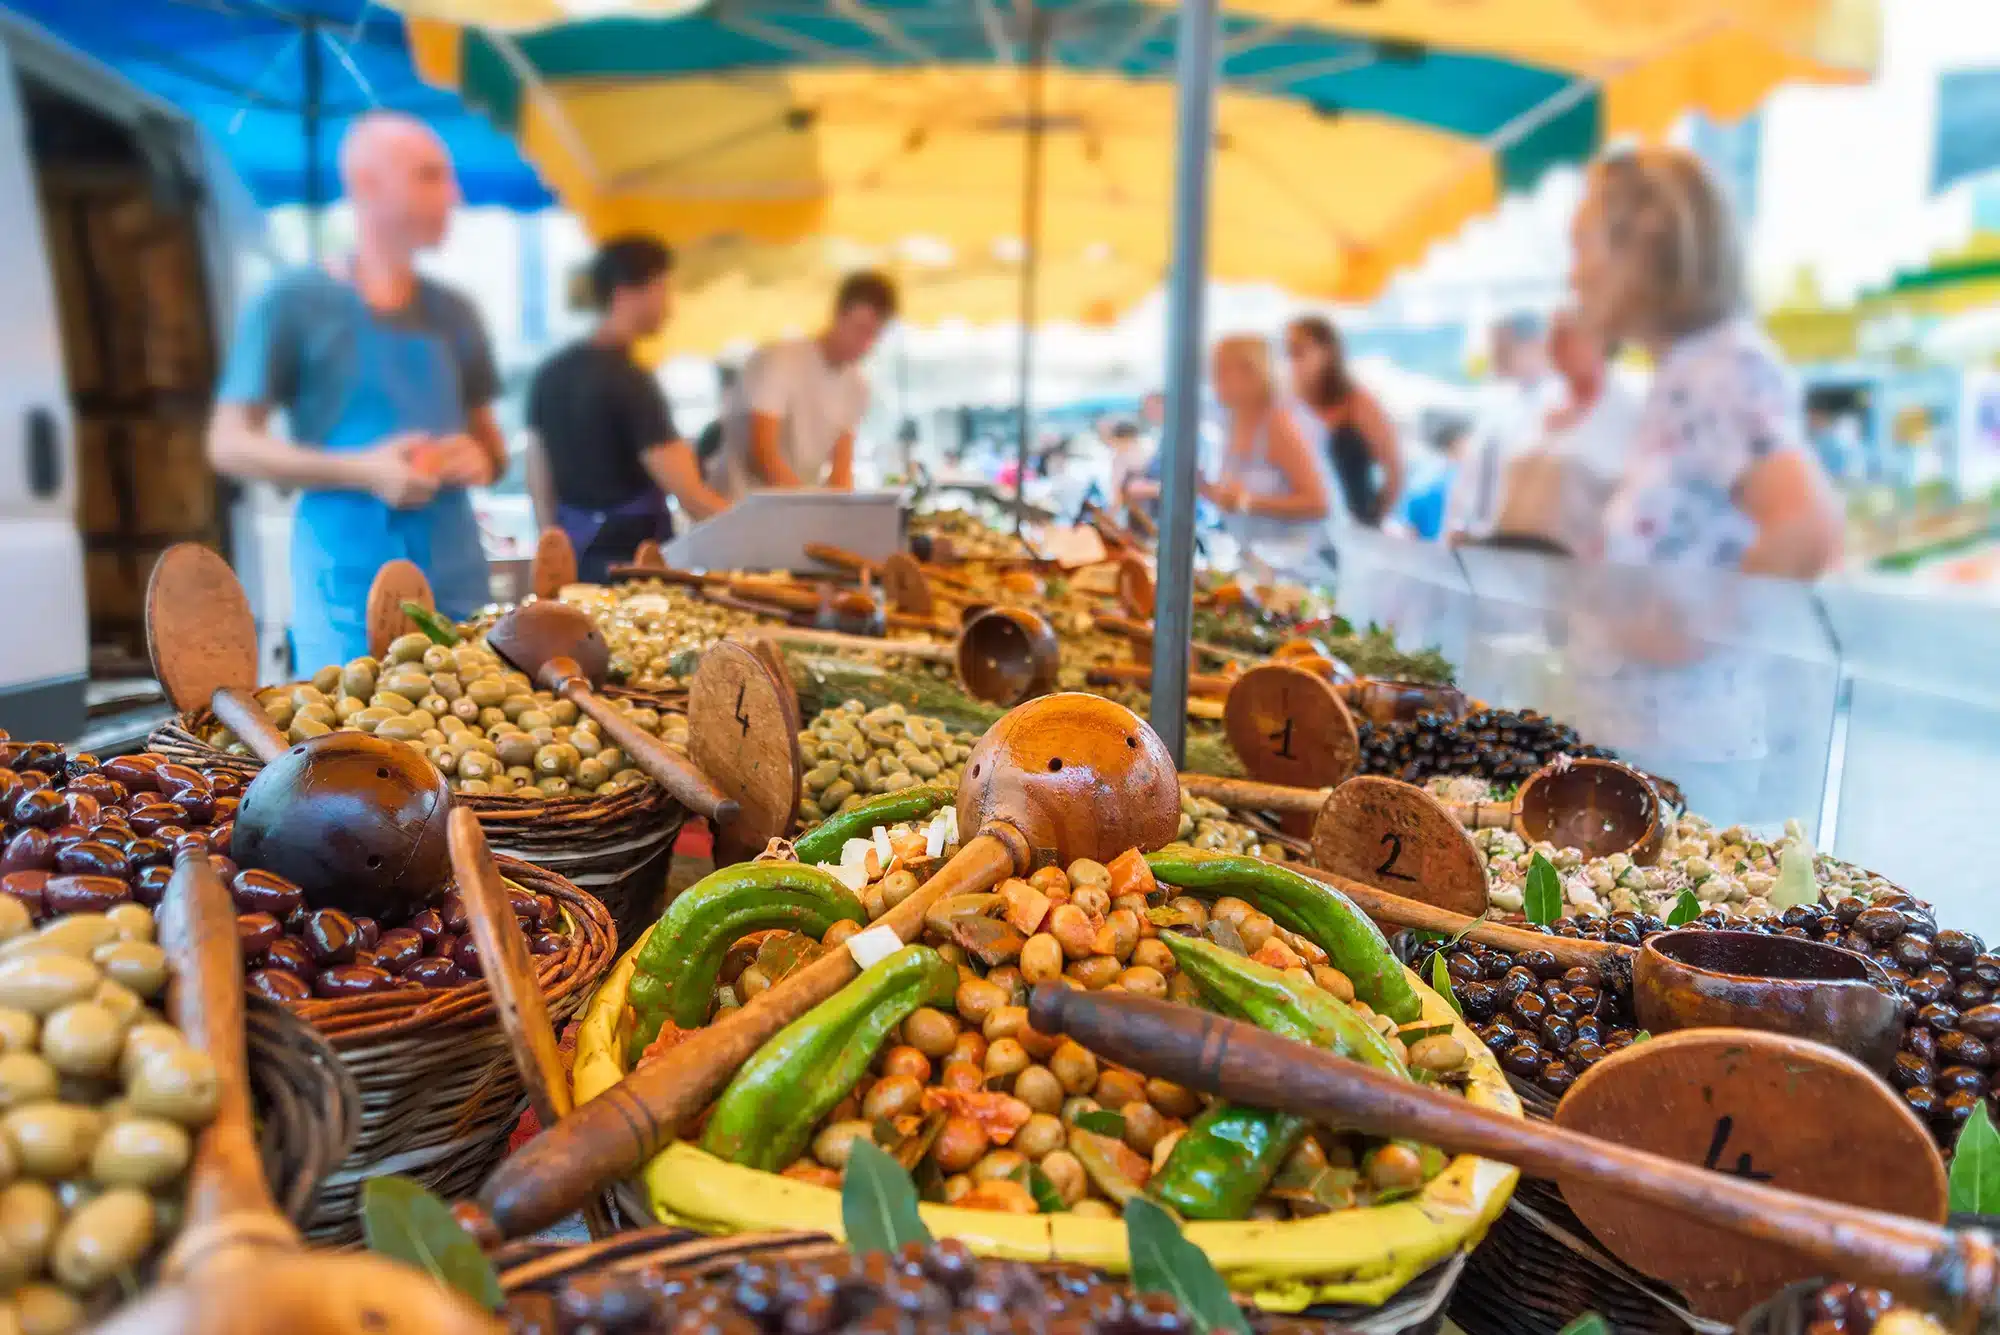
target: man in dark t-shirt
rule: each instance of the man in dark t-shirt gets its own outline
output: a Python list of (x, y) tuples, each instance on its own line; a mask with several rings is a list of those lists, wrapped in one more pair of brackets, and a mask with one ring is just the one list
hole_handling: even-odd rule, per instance
[(606, 242), (589, 269), (590, 292), (601, 317), (593, 334), (553, 355), (538, 371), (528, 392), (527, 421), (535, 436), (528, 462), (528, 480), (539, 521), (563, 527), (578, 554), (579, 578), (602, 583), (610, 565), (628, 561), (641, 540), (666, 540), (673, 531), (665, 497), (671, 494), (694, 520), (705, 519), (728, 504), (704, 483), (693, 450), (675, 428), (667, 402), (654, 376), (634, 361), (632, 346), (660, 330), (669, 310), (670, 251), (650, 238), (627, 236)]

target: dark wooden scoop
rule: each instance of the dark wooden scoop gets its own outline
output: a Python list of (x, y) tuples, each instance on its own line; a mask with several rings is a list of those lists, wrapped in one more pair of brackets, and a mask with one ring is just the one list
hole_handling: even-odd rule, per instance
[[(1208, 1012), (1111, 991), (1087, 992), (1043, 983), (1032, 994), (1029, 1020), (1039, 1032), (1067, 1034), (1105, 1060), (1247, 1105), (1284, 1111), (1381, 1136), (1402, 1137), (1515, 1165), (1523, 1171), (1626, 1202), (1622, 1216), (1592, 1223), (1593, 1231), (1615, 1250), (1626, 1233), (1616, 1226), (1623, 1218), (1668, 1212), (1731, 1237), (1678, 1227), (1689, 1254), (1674, 1260), (1688, 1272), (1765, 1257), (1889, 1289), (1967, 1331), (2000, 1321), (2000, 1256), (1983, 1232), (1946, 1230), (1933, 1222), (1809, 1197), (1551, 1125), (1474, 1107), (1455, 1094), (1416, 1084)], [(1825, 1082), (1850, 1098), (1897, 1102), (1895, 1094), (1838, 1053), (1770, 1035), (1728, 1033), (1714, 1055), (1717, 1073), (1760, 1056), (1782, 1073), (1833, 1070)], [(1933, 1150), (1930, 1160), (1900, 1165), (1910, 1182), (1877, 1181), (1866, 1197), (1882, 1206), (1943, 1214), (1943, 1172)], [(1666, 1115), (1707, 1138), (1718, 1111), (1701, 1098), (1701, 1085), (1683, 1082)], [(1680, 1062), (1670, 1040), (1656, 1040), (1606, 1059), (1570, 1092), (1573, 1099), (1615, 1063), (1628, 1068), (1663, 1056)], [(1761, 1110), (1765, 1117), (1832, 1117), (1846, 1111), (1815, 1104)], [(1634, 1256), (1631, 1262), (1658, 1275), (1658, 1260)], [(1919, 1134), (1909, 1110), (1889, 1107)], [(1690, 1033), (1676, 1038), (1705, 1045)]]
[(563, 587), (578, 582), (578, 563), (573, 544), (563, 529), (553, 526), (541, 530), (530, 566), (530, 588), (536, 599), (555, 600)]
[(738, 806), (684, 758), (635, 725), (593, 690), (604, 681), (609, 662), (609, 648), (584, 612), (552, 598), (524, 605), (502, 616), (487, 632), (487, 644), (510, 664), (596, 722), (606, 736), (686, 808), (719, 824), (727, 824), (737, 816)]
[(243, 587), (222, 557), (198, 543), (178, 543), (163, 552), (151, 571), (146, 594), (146, 637), (153, 669), (171, 703), (184, 714), (207, 707), (260, 759), (267, 762), (285, 750), (288, 742), (253, 696), (258, 673), (255, 622)]
[(956, 650), (957, 673), (969, 692), (981, 701), (1012, 707), (1052, 689), (1060, 666), (1060, 650), (1053, 628), (1038, 614), (1023, 608), (993, 607), (973, 617), (960, 633)]
[[(982, 892), (1035, 866), (1087, 857), (1106, 861), (1133, 847), (1156, 848), (1171, 839), (1179, 823), (1178, 792), (1172, 760), (1159, 738), (1131, 711), (1095, 696), (1058, 693), (1015, 708), (988, 731), (969, 756), (957, 799), (960, 829), (977, 832), (943, 868), (876, 923), (906, 942), (918, 939), (929, 907), (947, 895)], [(859, 972), (850, 951), (835, 950), (792, 973), (757, 999), (694, 1034), (530, 1142), (501, 1164), (479, 1195), (503, 1235), (516, 1236), (545, 1228), (615, 1181), (630, 1175), (675, 1138), (676, 1130), (710, 1101), (744, 1062), (778, 1031), (839, 990)]]
[(160, 909), (160, 938), (176, 970), (167, 1008), (177, 1027), (215, 1062), (220, 1096), (216, 1119), (198, 1136), (188, 1177), (185, 1222), (163, 1265), (163, 1283), (95, 1328), (102, 1335), (500, 1335), (502, 1324), (422, 1272), (367, 1252), (307, 1252), (291, 1225), (276, 1210), (263, 1175), (251, 1109), (244, 1029), (244, 986), (230, 894), (204, 854), (183, 853)]

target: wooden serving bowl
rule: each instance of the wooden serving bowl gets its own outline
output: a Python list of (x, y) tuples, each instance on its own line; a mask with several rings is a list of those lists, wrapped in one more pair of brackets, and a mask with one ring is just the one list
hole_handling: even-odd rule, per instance
[(1515, 831), (1530, 842), (1549, 841), (1558, 847), (1577, 848), (1593, 859), (1625, 851), (1637, 865), (1650, 865), (1658, 859), (1666, 831), (1664, 808), (1656, 789), (1642, 773), (1615, 761), (1588, 758), (1571, 761), (1566, 767), (1546, 766), (1524, 781), (1515, 799)]
[(1730, 1027), (1756, 1029), (1803, 1038), (1840, 1049), (1879, 1073), (1889, 1069), (1903, 1028), (1900, 1001), (1886, 989), (1887, 976), (1865, 956), (1833, 946), (1796, 938), (1733, 930), (1680, 930), (1649, 938), (1634, 959), (1634, 1003), (1640, 1025), (1654, 1033), (1693, 1028)]

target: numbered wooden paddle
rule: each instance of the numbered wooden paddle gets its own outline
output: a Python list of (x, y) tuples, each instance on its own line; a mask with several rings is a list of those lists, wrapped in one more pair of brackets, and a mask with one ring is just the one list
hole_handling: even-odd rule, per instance
[(609, 664), (609, 650), (592, 621), (578, 609), (553, 599), (528, 603), (503, 615), (487, 632), (486, 643), (508, 663), (595, 721), (604, 735), (687, 809), (722, 826), (737, 818), (738, 808), (698, 768), (651, 734), (638, 727), (608, 701), (597, 695), (594, 688), (602, 684)]
[(919, 562), (907, 553), (895, 553), (878, 563), (848, 550), (828, 544), (810, 543), (803, 548), (807, 556), (826, 565), (879, 582), (892, 608), (899, 613), (926, 619), (933, 618), (941, 610), (939, 596)]
[(566, 532), (557, 526), (541, 530), (530, 566), (530, 588), (536, 599), (555, 600), (563, 588), (578, 581), (578, 561), (573, 545)]
[[(1008, 713), (985, 734), (968, 759), (958, 794), (960, 830), (977, 831), (942, 869), (873, 925), (905, 943), (918, 939), (926, 913), (943, 896), (981, 892), (1037, 866), (1088, 857), (1104, 862), (1133, 847), (1157, 847), (1173, 837), (1180, 816), (1172, 760), (1159, 738), (1133, 712), (1096, 696), (1061, 694), (1039, 698)], [(545, 1228), (606, 1186), (632, 1173), (673, 1139), (678, 1128), (712, 1099), (745, 1060), (777, 1032), (849, 982), (859, 971), (849, 950), (834, 950), (788, 975), (750, 1005), (729, 1012), (544, 1132), (501, 1164), (480, 1194), (482, 1203), (504, 1235), (515, 1236)]]
[(1637, 1268), (1683, 1289), (1704, 1313), (1730, 1319), (1786, 1281), (1823, 1273), (1881, 1286), (1969, 1331), (2000, 1322), (2000, 1256), (1984, 1233), (1944, 1230), (1945, 1172), (1927, 1133), (1897, 1095), (1851, 1059), (1817, 1045), (1746, 1031), (1696, 1031), (1634, 1045), (1602, 1061), (1579, 1079), (1558, 1108), (1558, 1126), (1520, 1119), (1205, 1011), (1111, 991), (1090, 992), (1043, 984), (1031, 995), (1030, 1022), (1039, 1032), (1067, 1034), (1104, 1060), (1246, 1105), (1284, 1111), (1381, 1136), (1407, 1137), (1456, 1153), (1480, 1155), (1562, 1183), (1565, 1197), (1605, 1246)]
[(770, 839), (789, 836), (795, 820), (803, 768), (797, 737), (797, 707), (786, 705), (785, 690), (765, 660), (749, 646), (724, 640), (705, 652), (691, 681), (688, 702), (689, 742), (692, 761), (739, 810), (736, 819), (717, 833), (715, 863), (719, 866), (751, 858), (764, 851)]
[(1230, 689), (1225, 703), (1224, 726), (1227, 739), (1252, 778), (1291, 787), (1322, 788), (1341, 784), (1358, 770), (1360, 752), (1358, 733), (1351, 715), (1333, 687), (1318, 675), (1284, 664), (1268, 664), (1243, 673)]
[(365, 610), (365, 623), (370, 655), (379, 659), (385, 655), (391, 642), (400, 636), (420, 629), (405, 611), (404, 604), (409, 603), (433, 613), (437, 610), (432, 589), (422, 570), (412, 561), (397, 559), (384, 564), (371, 584)]
[(206, 707), (262, 761), (268, 762), (284, 752), (288, 741), (254, 697), (257, 674), (256, 624), (240, 582), (220, 555), (196, 543), (179, 543), (163, 552), (153, 567), (146, 590), (145, 625), (148, 650), (156, 677), (175, 709), (187, 714)]
[(1143, 558), (1136, 555), (1127, 555), (1119, 561), (1117, 582), (1119, 601), (1131, 617), (1142, 620), (1149, 620), (1154, 616), (1156, 601), (1156, 589), (1150, 568)]
[(275, 1207), (262, 1170), (252, 1113), (244, 1027), (244, 986), (230, 894), (204, 853), (182, 853), (159, 910), (160, 937), (175, 971), (167, 1011), (191, 1044), (214, 1061), (219, 1102), (214, 1120), (198, 1135), (187, 1179), (185, 1221), (162, 1266), (162, 1283), (94, 1328), (101, 1335), (501, 1335), (503, 1324), (425, 1273), (369, 1252), (309, 1251)]

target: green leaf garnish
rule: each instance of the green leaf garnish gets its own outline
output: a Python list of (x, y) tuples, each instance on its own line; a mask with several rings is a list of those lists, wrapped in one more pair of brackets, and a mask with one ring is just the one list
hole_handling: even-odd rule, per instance
[(458, 1223), (447, 1204), (408, 1176), (393, 1175), (368, 1179), (362, 1189), (362, 1217), (366, 1247), (376, 1253), (417, 1267), (441, 1283), (461, 1293), (487, 1311), (497, 1310), (505, 1301), (496, 1272), (476, 1239)]
[(1697, 918), (1702, 910), (1699, 900), (1691, 889), (1683, 889), (1665, 919), (1666, 923), (1669, 927), (1679, 927)]
[(1604, 1317), (1592, 1311), (1580, 1314), (1563, 1327), (1559, 1335), (1614, 1335), (1613, 1329)]
[(1118, 1140), (1123, 1140), (1125, 1133), (1125, 1120), (1121, 1114), (1106, 1109), (1096, 1109), (1079, 1114), (1074, 1120), (1075, 1124), (1083, 1129)]
[(1201, 1332), (1227, 1331), (1250, 1335), (1250, 1327), (1229, 1292), (1228, 1287), (1201, 1250), (1184, 1239), (1174, 1216), (1143, 1196), (1134, 1196), (1124, 1206), (1133, 1287), (1141, 1293), (1163, 1293), (1175, 1299)]
[(909, 1242), (929, 1244), (932, 1240), (918, 1210), (919, 1197), (911, 1176), (897, 1161), (865, 1137), (856, 1137), (851, 1143), (841, 1193), (842, 1224), (849, 1248), (858, 1255), (878, 1251), (894, 1254)]
[(1536, 853), (1533, 857), (1524, 887), (1524, 914), (1532, 924), (1545, 925), (1555, 922), (1561, 915), (1563, 902), (1558, 874), (1550, 862), (1541, 853)]
[(2000, 1213), (2000, 1133), (1993, 1125), (1982, 1099), (1977, 1103), (1958, 1136), (1948, 1179), (1948, 1209), (1952, 1212), (1968, 1212), (1982, 1214)]
[(1463, 1014), (1462, 1009), (1452, 990), (1452, 980), (1449, 974), (1444, 951), (1441, 949), (1433, 954), (1430, 969), (1430, 979), (1432, 988), (1447, 1002), (1456, 1013)]

